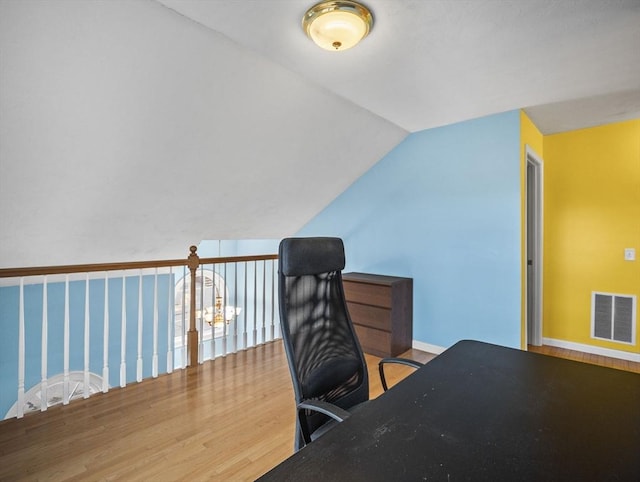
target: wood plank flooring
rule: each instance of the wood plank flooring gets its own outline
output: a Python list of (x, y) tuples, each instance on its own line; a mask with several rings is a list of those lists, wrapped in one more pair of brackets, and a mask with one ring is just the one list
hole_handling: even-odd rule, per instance
[(537, 346), (529, 345), (527, 350), (534, 352), (587, 363), (604, 366), (616, 369), (640, 373), (640, 362), (636, 362), (615, 358), (587, 353), (561, 348), (543, 345), (544, 346)]
[[(112, 480), (143, 481), (206, 480), (235, 481), (254, 480), (293, 453), (294, 419), (293, 391), (282, 343), (278, 341), (181, 371), (93, 396), (90, 400), (77, 400), (68, 405), (50, 408), (47, 412), (29, 414), (22, 420), (13, 419), (0, 422), (0, 480)], [(591, 355), (570, 353), (557, 349), (531, 347), (536, 351), (640, 372), (640, 363), (594, 359)], [(372, 399), (382, 392), (377, 371), (378, 357), (366, 355), (370, 376), (370, 390)], [(392, 384), (413, 371), (407, 367), (391, 367), (387, 374)], [(411, 349), (404, 356), (425, 362), (435, 356)]]
[[(294, 419), (294, 396), (282, 342), (278, 341), (194, 367), (120, 388), (63, 406), (56, 406), (43, 413), (32, 413), (19, 420), (13, 419), (0, 422), (0, 480), (124, 480), (128, 481), (219, 480), (231, 481), (254, 480), (293, 453)], [(382, 392), (377, 371), (378, 358), (366, 355), (370, 370), (370, 390), (373, 398)], [(388, 372), (389, 380), (396, 381), (413, 371), (406, 367), (393, 367)], [(428, 361), (433, 355), (411, 350), (406, 354), (420, 361)]]

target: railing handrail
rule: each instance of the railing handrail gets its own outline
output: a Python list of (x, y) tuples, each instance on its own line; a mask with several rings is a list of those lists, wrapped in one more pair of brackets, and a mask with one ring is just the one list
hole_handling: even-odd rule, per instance
[[(80, 273), (110, 271), (128, 270), (179, 266), (187, 266), (189, 261), (186, 257), (182, 259), (146, 261), (123, 262), (90, 264), (66, 265), (39, 267), (7, 268), (0, 268), (0, 278), (11, 278), (60, 274)], [(277, 254), (271, 254), (269, 255), (258, 255), (242, 256), (220, 257), (200, 258), (200, 265), (207, 264), (220, 264), (237, 262), (252, 261), (271, 260), (279, 258)]]

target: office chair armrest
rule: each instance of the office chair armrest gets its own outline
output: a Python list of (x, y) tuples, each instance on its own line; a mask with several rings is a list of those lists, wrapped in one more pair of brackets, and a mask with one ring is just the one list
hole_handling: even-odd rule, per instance
[(339, 423), (345, 420), (350, 416), (349, 412), (333, 404), (327, 402), (316, 400), (305, 400), (297, 405), (297, 410), (301, 433), (305, 445), (312, 441), (311, 433), (308, 426), (306, 417), (302, 415), (304, 410), (309, 410), (321, 413), (329, 417)]
[(312, 410), (321, 413), (330, 417), (338, 422), (342, 422), (350, 416), (349, 412), (333, 404), (327, 402), (316, 400), (305, 400), (297, 405), (297, 411), (306, 410)]
[(380, 377), (383, 388), (386, 392), (388, 388), (384, 372), (384, 365), (388, 363), (395, 364), (399, 364), (412, 367), (417, 369), (425, 365), (424, 364), (410, 359), (402, 358), (383, 358), (379, 363), (379, 369)]

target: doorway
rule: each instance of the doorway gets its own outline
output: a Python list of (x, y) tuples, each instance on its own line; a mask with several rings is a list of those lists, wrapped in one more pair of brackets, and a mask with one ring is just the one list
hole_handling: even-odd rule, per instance
[(543, 180), (543, 161), (530, 147), (526, 145), (526, 190), (525, 233), (527, 262), (526, 267), (526, 344), (537, 346), (542, 346), (542, 259), (543, 255), (542, 242)]

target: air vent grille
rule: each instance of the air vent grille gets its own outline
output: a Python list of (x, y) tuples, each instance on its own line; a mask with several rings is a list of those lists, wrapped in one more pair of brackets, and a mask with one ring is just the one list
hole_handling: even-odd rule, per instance
[(605, 293), (593, 292), (592, 297), (592, 337), (596, 338), (609, 340), (623, 343), (634, 344), (636, 329), (636, 297), (632, 295), (615, 294)]

